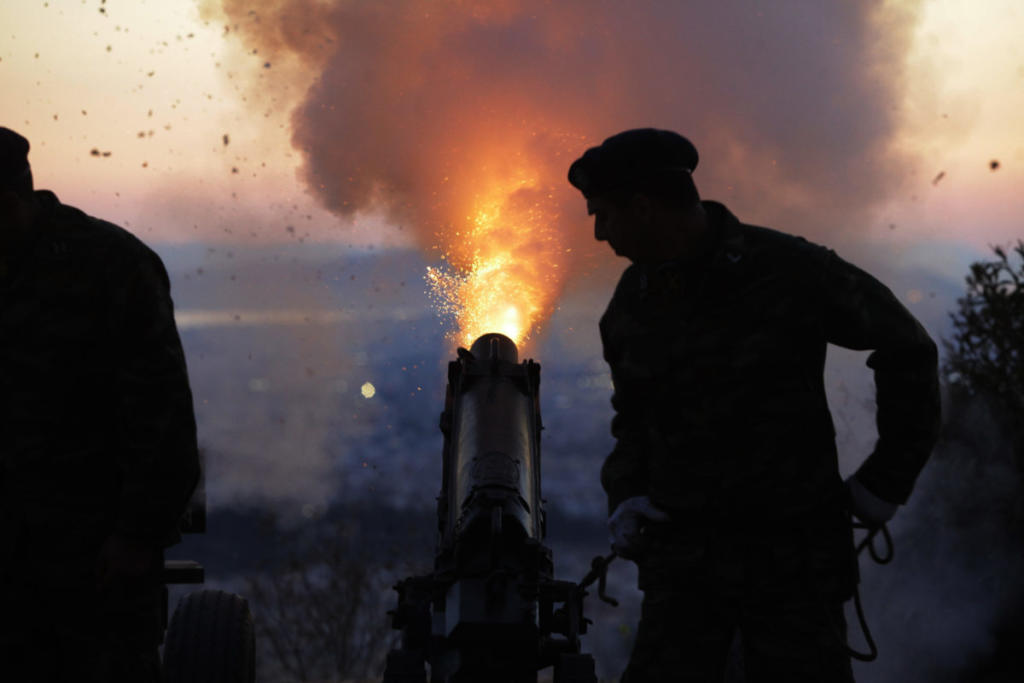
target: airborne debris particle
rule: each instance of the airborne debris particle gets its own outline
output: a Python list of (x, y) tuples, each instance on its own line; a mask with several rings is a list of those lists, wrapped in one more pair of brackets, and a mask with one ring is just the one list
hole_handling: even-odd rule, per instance
[(941, 171), (933, 178), (932, 183), (933, 185), (937, 185), (945, 176), (946, 175), (945, 171)]
[(265, 62), (263, 66), (265, 69), (269, 69), (271, 67), (271, 63), (268, 61), (269, 62)]
[(93, 148), (90, 152), (90, 155), (100, 157), (98, 156), (107, 157), (112, 156), (110, 151), (101, 151), (97, 148)]
[(230, 171), (234, 174), (238, 174), (239, 173), (239, 169), (236, 167), (232, 167), (232, 171)]
[(994, 159), (989, 162), (989, 166), (991, 171), (995, 171), (999, 169), (1000, 167), (1000, 162)]
[(222, 137), (223, 145), (226, 146), (229, 144), (229, 135), (225, 133)]

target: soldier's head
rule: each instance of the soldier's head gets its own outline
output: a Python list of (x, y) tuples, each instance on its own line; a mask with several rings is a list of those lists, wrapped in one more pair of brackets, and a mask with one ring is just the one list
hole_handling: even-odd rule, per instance
[(624, 131), (605, 140), (601, 145), (589, 149), (569, 168), (569, 181), (585, 195), (589, 215), (595, 216), (595, 239), (608, 242), (616, 253), (637, 262), (677, 257), (680, 246), (690, 243), (690, 233), (704, 225), (700, 198), (691, 175), (698, 162), (698, 151), (688, 139), (671, 131), (646, 128)]
[(31, 220), (33, 181), (28, 159), (29, 143), (24, 137), (4, 127), (0, 127), (0, 241), (8, 243), (19, 238), (27, 231)]

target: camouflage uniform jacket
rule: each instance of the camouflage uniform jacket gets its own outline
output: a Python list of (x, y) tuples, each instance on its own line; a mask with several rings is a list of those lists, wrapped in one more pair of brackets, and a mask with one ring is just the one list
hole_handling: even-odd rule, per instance
[(645, 495), (688, 525), (709, 530), (729, 529), (770, 536), (781, 527), (823, 536), (828, 555), (848, 544), (850, 531), (823, 379), (827, 343), (872, 352), (866, 364), (875, 372), (879, 440), (859, 473), (866, 487), (888, 501), (904, 503), (938, 436), (939, 404), (936, 346), (919, 323), (884, 285), (824, 247), (770, 229), (742, 224), (720, 203), (703, 202), (712, 228), (701, 255), (689, 262), (627, 268), (600, 323), (605, 359), (610, 365), (614, 387), (612, 432), (618, 442), (600, 472), (611, 511), (628, 496)]
[(60, 203), (51, 192), (35, 193), (41, 208), (23, 255), (0, 280), (0, 520), (18, 562), (27, 562), (45, 579), (83, 581), (102, 539), (114, 531), (141, 542), (162, 545), (176, 540), (177, 524), (199, 475), (195, 419), (183, 352), (174, 321), (167, 274), (158, 256), (127, 231)]

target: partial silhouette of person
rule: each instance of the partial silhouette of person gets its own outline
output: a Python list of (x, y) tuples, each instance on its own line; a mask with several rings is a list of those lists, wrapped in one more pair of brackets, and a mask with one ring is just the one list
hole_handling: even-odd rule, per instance
[[(691, 141), (669, 130), (638, 129), (622, 132), (589, 149), (570, 166), (569, 181), (584, 194), (597, 238), (630, 261), (600, 322), (600, 335), (614, 385), (612, 432), (617, 442), (601, 468), (614, 550), (637, 563), (643, 599), (639, 626), (624, 683), (721, 681), (736, 637), (747, 681), (826, 682), (853, 681), (843, 609), (858, 581), (850, 513), (875, 527), (889, 520), (908, 496), (937, 439), (940, 420), (937, 347), (921, 325), (884, 284), (826, 248), (782, 232), (741, 222), (721, 202), (701, 201), (692, 177), (699, 158)], [(841, 479), (823, 374), (827, 344), (866, 351), (876, 384), (878, 440), (873, 451), (848, 482)]]
[(34, 191), (27, 139), (6, 128), (0, 131), (0, 547), (0, 679), (15, 681), (157, 681), (160, 677), (158, 650), (161, 634), (163, 548), (179, 540), (177, 528), (199, 475), (195, 420), (184, 355), (174, 321), (167, 274), (159, 257), (129, 232), (62, 203), (51, 191)]

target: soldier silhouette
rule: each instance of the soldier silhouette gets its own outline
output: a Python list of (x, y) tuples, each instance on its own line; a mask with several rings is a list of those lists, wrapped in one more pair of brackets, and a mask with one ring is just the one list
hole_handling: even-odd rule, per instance
[[(871, 525), (886, 523), (906, 500), (937, 439), (940, 413), (936, 346), (920, 324), (882, 283), (828, 249), (778, 231), (741, 223), (722, 203), (701, 201), (692, 177), (699, 155), (689, 140), (671, 131), (637, 128), (612, 136), (571, 164), (568, 180), (583, 193), (595, 222), (595, 236), (630, 261), (600, 322), (601, 339), (614, 384), (612, 432), (617, 443), (600, 470), (607, 497), (613, 550), (637, 563), (643, 599), (641, 618), (624, 682), (722, 681), (733, 638), (739, 633), (746, 681), (852, 681), (843, 607), (858, 582), (850, 514)], [(828, 343), (872, 352), (866, 361), (876, 377), (878, 441), (874, 451), (846, 483), (839, 476), (833, 426), (822, 379)]]
[(28, 141), (10, 129), (0, 128), (0, 538), (0, 668), (6, 681), (156, 681), (160, 678), (158, 648), (161, 633), (163, 548), (177, 540), (177, 525), (198, 478), (199, 468), (193, 410), (184, 357), (173, 317), (167, 274), (158, 256), (130, 233), (59, 202), (53, 192), (33, 190)]

